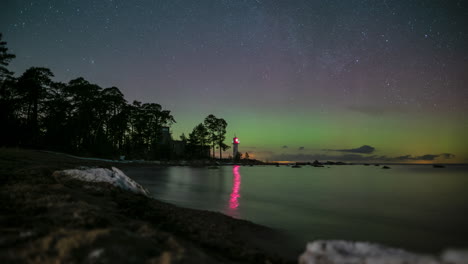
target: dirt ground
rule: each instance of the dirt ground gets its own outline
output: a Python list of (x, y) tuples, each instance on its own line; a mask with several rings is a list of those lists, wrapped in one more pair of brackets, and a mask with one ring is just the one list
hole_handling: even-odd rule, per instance
[(53, 177), (54, 171), (84, 166), (99, 167), (115, 167), (135, 166), (77, 159), (59, 154), (34, 150), (8, 149), (2, 148), (0, 154), (0, 263), (296, 263), (299, 252), (289, 249), (284, 236), (277, 231), (246, 221), (234, 219), (219, 213), (182, 208), (139, 195), (121, 190), (106, 184), (86, 183), (78, 181), (61, 182)]

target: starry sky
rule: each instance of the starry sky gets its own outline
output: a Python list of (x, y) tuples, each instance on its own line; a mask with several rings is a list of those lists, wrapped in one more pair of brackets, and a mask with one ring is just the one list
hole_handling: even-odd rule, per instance
[(2, 0), (0, 7), (0, 30), (11, 51), (18, 56), (8, 67), (18, 75), (31, 66), (49, 67), (54, 73), (56, 81), (66, 82), (80, 76), (103, 87), (117, 86), (125, 95), (128, 101), (156, 102), (172, 112), (177, 122), (172, 129), (175, 139), (182, 133), (187, 134), (210, 113), (223, 118), (228, 122), (227, 144), (236, 135), (241, 139), (239, 150), (262, 160), (339, 160), (355, 162), (404, 162), (427, 163), (437, 162), (468, 163), (468, 1), (394, 0), (306, 0), (302, 1), (264, 0), (134, 0), (72, 0), (48, 1)]

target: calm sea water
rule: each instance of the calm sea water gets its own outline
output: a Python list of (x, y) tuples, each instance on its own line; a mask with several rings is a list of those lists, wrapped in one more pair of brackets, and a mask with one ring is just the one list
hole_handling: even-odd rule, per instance
[(265, 166), (250, 167), (244, 166), (228, 166), (217, 169), (183, 167), (153, 168), (131, 168), (124, 170), (128, 175), (149, 189), (154, 198), (185, 207), (215, 211), (285, 231), (293, 237), (292, 242), (302, 246), (307, 241), (318, 239), (336, 239), (368, 241), (424, 252), (436, 252), (448, 247), (459, 247), (468, 248), (468, 166), (450, 166), (439, 170), (427, 165), (398, 165), (387, 171), (375, 166), (352, 165), (318, 168), (307, 166), (300, 168)]

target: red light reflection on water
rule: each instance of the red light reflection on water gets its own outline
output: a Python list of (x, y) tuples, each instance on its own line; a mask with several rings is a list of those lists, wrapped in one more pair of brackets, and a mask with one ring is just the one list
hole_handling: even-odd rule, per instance
[(230, 198), (229, 205), (231, 209), (237, 209), (239, 205), (240, 189), (241, 180), (241, 176), (239, 172), (239, 165), (235, 165), (233, 168), (233, 184), (232, 191), (230, 195)]

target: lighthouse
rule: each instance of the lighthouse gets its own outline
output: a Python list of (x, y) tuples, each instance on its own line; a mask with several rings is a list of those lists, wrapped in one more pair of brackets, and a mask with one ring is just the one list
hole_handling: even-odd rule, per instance
[(235, 160), (238, 154), (238, 146), (240, 142), (238, 138), (236, 137), (234, 137), (233, 140), (233, 157)]

